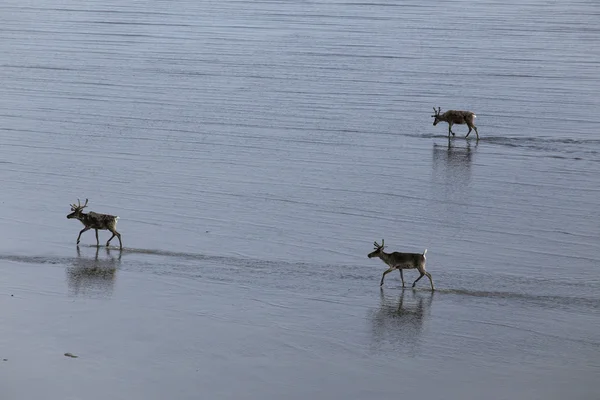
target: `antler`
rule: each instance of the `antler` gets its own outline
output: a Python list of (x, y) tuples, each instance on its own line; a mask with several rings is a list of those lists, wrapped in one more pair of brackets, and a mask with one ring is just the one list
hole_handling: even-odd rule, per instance
[(86, 208), (88, 203), (88, 199), (86, 199), (86, 201), (84, 205), (83, 206), (80, 204), (80, 200), (78, 198), (78, 203), (76, 204), (71, 204), (72, 208), (81, 209)]
[(384, 247), (384, 239), (382, 239), (382, 243), (380, 246), (375, 240), (374, 243), (374, 247), (377, 249), (383, 249)]

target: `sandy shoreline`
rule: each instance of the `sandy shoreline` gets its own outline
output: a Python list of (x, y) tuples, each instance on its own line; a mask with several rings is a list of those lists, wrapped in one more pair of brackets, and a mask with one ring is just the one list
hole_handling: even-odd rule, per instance
[[(195, 386), (193, 377), (198, 368), (194, 359), (194, 343), (177, 342), (178, 335), (172, 333), (181, 328), (181, 315), (164, 295), (164, 289), (170, 285), (166, 280), (157, 281), (149, 277), (117, 271), (118, 278), (109, 273), (86, 277), (87, 282), (74, 282), (70, 268), (27, 265), (3, 262), (2, 269), (4, 277), (0, 291), (2, 297), (1, 358), (8, 359), (3, 364), (4, 398), (16, 399), (21, 398), (63, 398), (163, 398), (169, 392), (180, 398), (191, 398)], [(183, 301), (197, 304), (197, 299), (182, 295)], [(194, 317), (184, 324), (186, 329), (194, 326)], [(63, 356), (67, 352), (77, 355), (76, 359)], [(192, 312), (194, 306), (190, 305), (184, 313)], [(161, 393), (166, 382), (169, 389)]]
[[(490, 303), (484, 299), (471, 300), (448, 294), (387, 288), (380, 292), (376, 287), (367, 297), (317, 295), (290, 292), (267, 286), (239, 285), (225, 282), (193, 280), (173, 276), (127, 271), (127, 261), (109, 274), (111, 258), (105, 255), (83, 266), (2, 262), (0, 340), (0, 353), (4, 399), (39, 398), (51, 394), (50, 398), (108, 398), (126, 399), (201, 398), (335, 398), (393, 398), (400, 394), (425, 395), (429, 398), (451, 398), (481, 396), (492, 387), (498, 394), (495, 398), (589, 399), (598, 388), (592, 378), (594, 369), (587, 369), (583, 354), (592, 344), (570, 343), (502, 324), (483, 326), (467, 319), (481, 312), (504, 313), (506, 304), (486, 309)], [(64, 357), (68, 351), (79, 358)], [(93, 257), (92, 249), (84, 250)]]

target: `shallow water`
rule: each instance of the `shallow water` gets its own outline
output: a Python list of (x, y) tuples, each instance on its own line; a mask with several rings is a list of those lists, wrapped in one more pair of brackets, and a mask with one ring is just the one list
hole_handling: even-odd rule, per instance
[[(25, 292), (32, 315), (5, 315), (4, 325), (27, 328), (33, 316), (59, 312), (34, 300), (44, 299), (61, 311), (70, 306), (82, 326), (94, 323), (86, 307), (103, 307), (96, 320), (115, 328), (140, 355), (172, 336), (158, 354), (172, 354), (178, 343), (190, 343), (186, 353), (169, 357), (180, 377), (165, 376), (166, 385), (142, 393), (139, 385), (121, 383), (122, 397), (164, 398), (175, 385), (181, 398), (195, 398), (201, 379), (207, 396), (257, 397), (387, 398), (427, 391), (429, 397), (479, 397), (492, 391), (499, 398), (592, 399), (600, 390), (595, 378), (600, 371), (600, 255), (600, 141), (595, 114), (600, 105), (600, 54), (597, 25), (600, 7), (596, 2), (495, 1), (401, 2), (310, 1), (88, 2), (37, 0), (26, 4), (11, 0), (0, 5), (0, 137), (0, 221), (0, 265), (8, 275), (0, 293)], [(377, 286), (384, 264), (366, 257), (374, 241), (384, 238), (390, 251), (427, 252), (427, 262), (438, 291), (431, 296), (423, 279), (415, 292), (401, 289), (398, 274), (388, 274), (382, 293)], [(81, 226), (65, 217), (76, 198), (90, 198), (90, 210), (119, 215), (125, 250), (95, 250), (93, 233), (85, 233), (78, 252), (74, 243)], [(474, 110), (482, 140), (464, 139), (467, 128), (455, 125), (457, 136), (448, 141), (446, 124), (432, 126), (433, 107)], [(110, 367), (129, 371), (147, 359), (122, 357), (97, 362), (86, 371), (111, 380)], [(129, 333), (128, 312), (148, 317), (136, 325), (151, 333), (144, 339)], [(79, 335), (97, 336), (81, 327), (63, 334), (85, 346)], [(160, 374), (150, 367), (134, 372), (140, 383)], [(166, 333), (153, 321), (177, 321), (177, 330)], [(404, 276), (410, 284), (417, 274), (408, 271)], [(215, 329), (195, 334), (205, 323)], [(235, 385), (218, 373), (236, 377)]]

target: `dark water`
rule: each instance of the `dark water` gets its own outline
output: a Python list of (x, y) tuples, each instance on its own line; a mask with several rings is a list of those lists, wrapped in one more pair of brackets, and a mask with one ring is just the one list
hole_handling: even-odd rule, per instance
[[(97, 318), (122, 332), (130, 328), (125, 316), (142, 312), (144, 330), (158, 329), (152, 319), (181, 328), (169, 333), (174, 343), (189, 343), (188, 353), (170, 358), (180, 378), (168, 374), (162, 385), (146, 392), (122, 381), (122, 398), (163, 398), (177, 386), (179, 398), (196, 398), (200, 384), (206, 397), (286, 398), (389, 398), (420, 393), (428, 398), (464, 398), (595, 399), (600, 391), (600, 316), (600, 141), (597, 111), (600, 107), (600, 3), (592, 1), (515, 1), (375, 2), (353, 1), (191, 1), (87, 2), (38, 0), (26, 3), (10, 0), (0, 4), (0, 222), (0, 259), (7, 269), (23, 266), (1, 293), (18, 288), (30, 293), (52, 281), (56, 306), (94, 302), (112, 311)], [(390, 251), (428, 251), (428, 267), (439, 290), (432, 295), (422, 279), (416, 292), (401, 289), (398, 274), (387, 275), (383, 293), (377, 286), (384, 264), (365, 258), (374, 241), (384, 238)], [(80, 226), (65, 217), (76, 198), (90, 198), (90, 210), (118, 215), (125, 251), (92, 249), (93, 233), (85, 233), (79, 253), (73, 246)], [(454, 126), (457, 137), (447, 140), (447, 125), (432, 126), (432, 108), (474, 110), (481, 140), (465, 140), (466, 126)], [(110, 365), (128, 372), (144, 357), (92, 365), (87, 372), (108, 378)], [(166, 337), (122, 334), (138, 350), (155, 348)], [(134, 372), (140, 383), (162, 375), (150, 366)], [(205, 335), (191, 333), (208, 322), (225, 326)], [(94, 324), (94, 319), (80, 309), (80, 324)], [(217, 340), (232, 330), (230, 342)], [(158, 354), (171, 354), (168, 344)], [(249, 339), (237, 331), (251, 330)]]

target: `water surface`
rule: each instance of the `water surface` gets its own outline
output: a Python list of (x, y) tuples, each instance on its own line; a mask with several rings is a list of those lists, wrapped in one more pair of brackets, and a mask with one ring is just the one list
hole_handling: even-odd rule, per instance
[[(598, 29), (599, 3), (588, 1), (448, 1), (444, 2), (270, 1), (87, 2), (40, 0), (25, 3), (9, 0), (0, 5), (0, 185), (0, 265), (5, 275), (0, 291), (10, 306), (1, 318), (9, 361), (2, 365), (11, 383), (9, 398), (35, 397), (50, 391), (67, 399), (79, 390), (103, 398), (194, 398), (198, 396), (242, 398), (396, 398), (402, 394), (439, 398), (465, 398), (590, 399), (597, 398), (599, 365), (600, 140), (596, 115), (600, 104)], [(384, 238), (390, 251), (428, 251), (428, 267), (439, 290), (431, 295), (422, 279), (416, 291), (401, 289), (398, 273), (388, 275), (382, 292), (377, 285), (385, 265), (366, 258), (373, 241)], [(93, 233), (84, 233), (79, 251), (74, 247), (80, 224), (65, 218), (75, 199), (90, 199), (90, 210), (118, 215), (125, 249), (95, 250)], [(432, 108), (474, 110), (481, 140), (465, 140), (466, 126), (454, 127), (457, 136), (448, 141), (446, 125), (432, 126)], [(53, 354), (84, 353), (52, 374)], [(88, 376), (98, 376), (115, 384), (99, 390)], [(73, 382), (65, 372), (87, 363)], [(19, 382), (40, 378), (39, 392)]]

